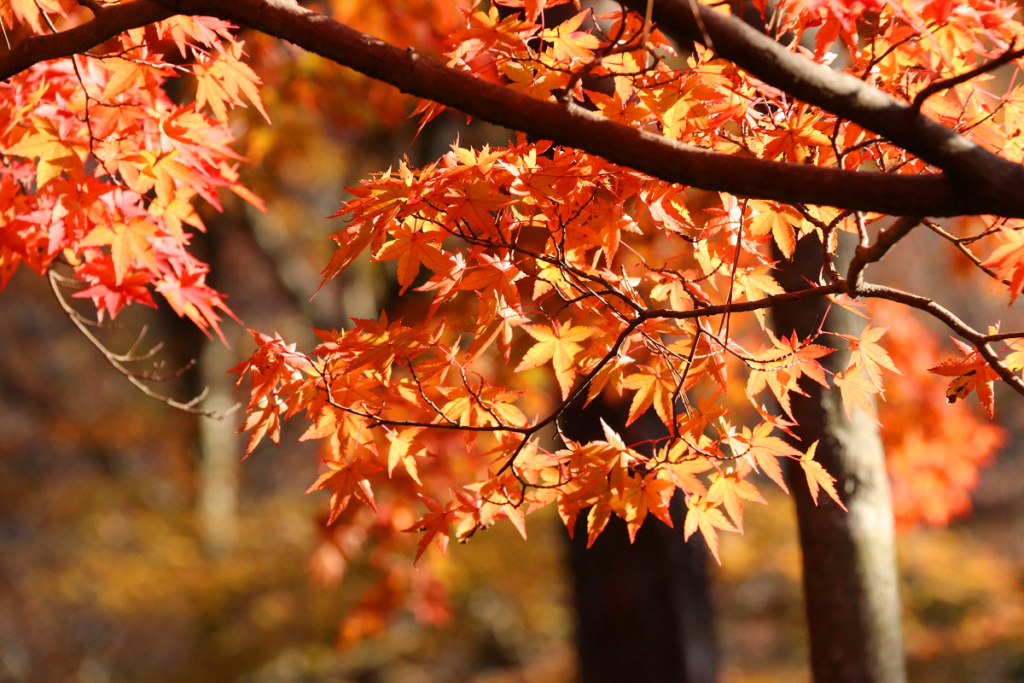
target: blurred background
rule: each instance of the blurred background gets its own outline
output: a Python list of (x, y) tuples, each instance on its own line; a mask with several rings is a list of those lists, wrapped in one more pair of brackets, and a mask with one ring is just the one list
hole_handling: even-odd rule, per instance
[[(302, 425), (285, 426), (280, 448), (261, 446), (245, 463), (237, 413), (222, 422), (183, 413), (144, 396), (103, 360), (66, 318), (45, 281), (23, 269), (0, 297), (0, 682), (295, 683), (481, 681), (579, 681), (588, 650), (577, 648), (578, 605), (615, 602), (621, 584), (647, 580), (630, 572), (589, 583), (562, 524), (552, 513), (530, 516), (528, 543), (504, 523), (412, 568), (412, 552), (384, 571), (369, 539), (346, 536), (324, 526), (325, 494), (302, 494), (318, 473), (316, 452), (298, 439)], [(446, 114), (417, 134), (406, 100), (311, 57), (253, 36), (247, 46), (266, 84), (262, 91), (274, 127), (240, 114), (235, 123), (250, 187), (268, 203), (266, 215), (227, 197), (224, 214), (201, 209), (209, 231), (194, 241), (243, 325), (225, 324), (230, 349), (210, 340), (167, 310), (124, 310), (114, 326), (97, 331), (110, 350), (124, 351), (145, 327), (166, 373), (194, 364), (180, 376), (153, 387), (183, 401), (208, 388), (205, 408), (226, 409), (240, 399), (226, 370), (248, 356), (252, 346), (244, 327), (279, 333), (309, 350), (315, 340), (309, 327), (342, 327), (349, 317), (374, 317), (394, 295), (386, 272), (361, 262), (311, 299), (333, 248), (328, 236), (341, 225), (329, 219), (359, 179), (408, 155), (414, 165), (435, 160), (458, 135), (463, 146), (508, 140), (508, 133)], [(997, 425), (965, 421), (954, 472), (926, 441), (891, 437), (897, 495), (905, 491), (899, 540), (906, 641), (912, 679), (934, 681), (1024, 681), (1024, 457), (1019, 446), (1024, 420), (1020, 396), (997, 395)], [(709, 566), (696, 538), (688, 571), (696, 573), (687, 642), (713, 650), (699, 680), (790, 683), (809, 680), (796, 529), (791, 500), (772, 494), (768, 506), (750, 510), (745, 536), (725, 535), (721, 567)], [(434, 49), (462, 19), (449, 2), (358, 3), (336, 0), (323, 9), (393, 42)], [(946, 276), (954, 261), (932, 255), (917, 268), (904, 259), (889, 281), (925, 288), (977, 326), (1006, 315), (1004, 303), (973, 284)], [(605, 558), (623, 554), (625, 530), (609, 528)], [(622, 618), (626, 631), (655, 616), (642, 609)], [(905, 429), (915, 413), (887, 418), (889, 430)], [(925, 243), (902, 254), (929, 254)]]

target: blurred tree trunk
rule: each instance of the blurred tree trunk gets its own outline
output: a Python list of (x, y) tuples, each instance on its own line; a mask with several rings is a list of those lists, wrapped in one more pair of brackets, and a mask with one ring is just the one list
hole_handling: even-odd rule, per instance
[[(586, 515), (581, 514), (568, 550), (578, 622), (576, 638), (582, 683), (714, 683), (718, 675), (706, 547), (697, 538), (685, 543), (682, 532), (686, 509), (680, 494), (672, 501), (673, 528), (651, 518), (639, 530), (631, 546), (624, 523), (615, 516), (591, 548), (587, 549)], [(621, 429), (626, 411), (601, 405), (600, 398), (585, 409), (571, 408), (564, 426), (570, 438), (584, 440), (604, 438), (599, 421), (602, 417), (631, 443), (664, 436), (664, 426), (651, 415), (643, 416), (629, 428)]]
[[(210, 554), (217, 555), (229, 552), (234, 546), (237, 534), (238, 482), (238, 468), (242, 453), (241, 444), (236, 433), (236, 419), (229, 418), (220, 420), (207, 417), (198, 417), (198, 462), (196, 507), (205, 548)], [(199, 381), (207, 388), (207, 396), (203, 403), (204, 409), (222, 412), (229, 410), (234, 403), (234, 377), (224, 370), (233, 365), (231, 352), (218, 339), (204, 339), (198, 358)]]
[[(195, 417), (195, 494), (194, 509), (199, 534), (205, 551), (214, 556), (229, 552), (234, 546), (237, 536), (237, 521), (239, 465), (242, 455), (242, 443), (236, 431), (238, 424), (237, 415), (220, 420), (201, 416)], [(194, 362), (195, 367), (183, 375), (186, 397), (190, 399), (205, 393), (200, 409), (224, 413), (234, 405), (234, 376), (226, 373), (226, 369), (235, 364), (233, 353), (215, 336), (206, 338), (192, 323), (165, 307), (161, 309), (166, 316), (172, 331), (167, 347), (173, 358), (175, 367), (183, 367)], [(216, 289), (220, 286), (212, 274), (221, 272), (228, 257), (223, 254), (226, 234), (235, 228), (233, 217), (240, 213), (236, 211), (216, 215), (208, 221), (208, 232), (193, 235), (193, 244), (211, 267), (211, 275), (206, 281)]]
[[(846, 513), (824, 496), (815, 507), (798, 463), (790, 462), (790, 474), (798, 519), (803, 560), (803, 578), (814, 681), (821, 683), (904, 683), (906, 679), (900, 623), (900, 603), (890, 488), (878, 426), (859, 410), (848, 421), (838, 389), (825, 391), (813, 381), (801, 385), (808, 396), (791, 395), (796, 424), (794, 445), (804, 450), (815, 441), (819, 442), (815, 458), (837, 479), (837, 488), (850, 513)], [(809, 299), (773, 310), (774, 329), (779, 336), (797, 333), (801, 339), (815, 332), (824, 316), (828, 300)], [(792, 264), (784, 264), (777, 278), (787, 290), (803, 289), (819, 278), (822, 264), (821, 244), (807, 239), (800, 241)], [(854, 315), (833, 305), (826, 330), (855, 335), (861, 326)], [(822, 365), (830, 372), (844, 371), (849, 357), (841, 350), (822, 359)], [(823, 336), (816, 343), (835, 346), (835, 338)]]

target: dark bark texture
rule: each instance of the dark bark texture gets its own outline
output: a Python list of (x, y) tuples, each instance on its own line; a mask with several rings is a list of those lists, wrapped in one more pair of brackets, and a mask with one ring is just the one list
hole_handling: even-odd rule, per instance
[[(634, 544), (630, 544), (625, 524), (615, 516), (591, 548), (587, 548), (586, 516), (581, 514), (568, 550), (578, 619), (577, 642), (581, 683), (714, 683), (718, 677), (707, 549), (697, 537), (685, 543), (682, 533), (686, 510), (681, 494), (673, 499), (671, 510), (674, 529), (655, 519), (648, 519), (637, 533)], [(604, 438), (599, 421), (602, 417), (631, 443), (666, 435), (660, 422), (651, 412), (626, 429), (621, 429), (626, 411), (601, 405), (599, 399), (585, 410), (572, 409), (564, 425), (570, 437), (587, 440)]]
[[(819, 442), (815, 458), (837, 479), (837, 489), (849, 510), (848, 514), (823, 495), (816, 506), (811, 498), (801, 468), (794, 462), (790, 472), (799, 525), (803, 562), (803, 578), (814, 681), (818, 683), (903, 683), (906, 679), (900, 623), (900, 609), (891, 495), (878, 426), (858, 410), (850, 420), (845, 415), (839, 389), (824, 391), (816, 383), (802, 385), (808, 396), (792, 395), (793, 412), (798, 424), (793, 430), (803, 450), (815, 441)], [(802, 339), (815, 332), (822, 320), (827, 302), (807, 300), (775, 308), (772, 315), (778, 335), (796, 332)], [(791, 265), (783, 269), (778, 279), (788, 289), (799, 289), (818, 278), (822, 263), (821, 244), (803, 239)], [(826, 330), (854, 334), (862, 324), (850, 314), (833, 305)], [(844, 371), (848, 355), (841, 351), (821, 359), (829, 372)], [(817, 343), (828, 344), (836, 340), (823, 337)]]

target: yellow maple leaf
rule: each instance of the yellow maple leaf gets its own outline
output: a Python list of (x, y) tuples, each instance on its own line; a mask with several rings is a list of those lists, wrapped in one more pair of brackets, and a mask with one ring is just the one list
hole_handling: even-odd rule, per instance
[(596, 329), (589, 327), (573, 327), (570, 320), (564, 326), (553, 320), (550, 328), (543, 325), (525, 325), (521, 328), (538, 341), (527, 353), (517, 367), (516, 372), (537, 367), (551, 361), (562, 392), (563, 399), (568, 398), (577, 370), (575, 366), (575, 357), (582, 349), (580, 343), (596, 333)]

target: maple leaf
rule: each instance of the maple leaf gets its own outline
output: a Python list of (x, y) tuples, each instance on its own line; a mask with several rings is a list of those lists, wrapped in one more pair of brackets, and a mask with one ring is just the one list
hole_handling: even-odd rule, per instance
[(203, 189), (205, 185), (196, 170), (183, 163), (178, 149), (167, 152), (152, 152), (148, 150), (141, 150), (139, 154), (141, 161), (138, 176), (132, 188), (141, 193), (148, 192), (151, 188), (156, 190), (158, 199), (165, 204), (172, 203), (180, 187), (184, 192), (194, 189), (206, 199), (216, 205), (216, 196), (212, 188)]
[(589, 510), (587, 518), (587, 527), (588, 539), (587, 548), (589, 549), (606, 527), (612, 513), (611, 507), (604, 499), (599, 499)]
[(428, 223), (415, 218), (409, 218), (390, 233), (394, 239), (386, 243), (374, 256), (375, 260), (381, 261), (398, 260), (398, 281), (402, 286), (400, 293), (404, 293), (409, 286), (413, 284), (421, 266), (425, 265), (436, 273), (448, 272), (452, 266), (451, 257), (441, 250), (439, 245), (448, 236), (443, 230), (427, 229)]
[(419, 561), (431, 542), (435, 541), (441, 552), (445, 553), (449, 544), (451, 529), (451, 525), (455, 518), (454, 510), (456, 505), (454, 500), (443, 506), (439, 501), (424, 496), (422, 499), (428, 509), (428, 513), (424, 515), (405, 531), (410, 532), (416, 531), (424, 532), (418, 543), (415, 562)]
[(1024, 289), (1024, 234), (1018, 229), (1005, 228), (998, 233), (1005, 243), (994, 251), (980, 266), (993, 269), (997, 277), (1005, 281), (1010, 291), (1010, 303), (1012, 304)]
[(673, 88), (664, 90), (660, 93), (653, 91), (646, 97), (652, 104), (652, 110), (656, 112), (663, 125), (663, 134), (672, 139), (681, 139), (684, 134), (697, 130), (704, 130), (711, 126), (710, 115), (704, 103), (694, 96), (694, 78)]
[(709, 459), (705, 457), (696, 457), (690, 454), (689, 447), (684, 441), (678, 440), (660, 453), (656, 459), (664, 463), (661, 467), (678, 488), (688, 495), (705, 495), (706, 487), (696, 475), (710, 470), (713, 466)]
[(182, 15), (178, 15), (159, 23), (159, 30), (166, 36), (175, 42), (182, 57), (186, 56), (186, 48), (192, 46), (212, 46), (222, 39), (229, 41), (233, 39), (231, 31), (235, 28), (232, 24), (212, 17), (194, 17)]
[(621, 383), (622, 373), (633, 366), (635, 360), (628, 356), (617, 356), (602, 367), (593, 377), (588, 387), (585, 405), (589, 405), (601, 392), (607, 386), (618, 387)]
[(56, 13), (66, 17), (65, 11), (58, 0), (3, 0), (0, 4), (0, 20), (6, 27), (13, 27), (15, 21), (27, 23), (35, 34), (47, 33), (43, 23), (43, 13)]
[[(738, 292), (744, 293), (748, 301), (756, 301), (769, 296), (773, 296), (784, 293), (784, 289), (770, 274), (770, 268), (766, 266), (761, 266), (746, 272), (738, 272), (735, 282)], [(755, 311), (755, 315), (762, 326), (766, 324), (766, 310), (760, 309)]]
[(242, 382), (245, 376), (249, 374), (252, 387), (250, 409), (268, 398), (278, 386), (302, 377), (303, 371), (311, 369), (312, 364), (307, 357), (295, 351), (295, 344), (289, 345), (278, 334), (274, 337), (249, 329), (258, 347), (249, 358), (228, 371), (239, 374), (237, 384)]
[(224, 344), (227, 344), (219, 325), (221, 318), (219, 311), (237, 321), (237, 317), (223, 301), (223, 295), (216, 292), (205, 283), (206, 272), (186, 272), (178, 274), (167, 274), (155, 283), (155, 289), (162, 294), (179, 317), (187, 317), (205, 334), (209, 335), (209, 329), (213, 330)]
[(700, 531), (717, 563), (721, 565), (718, 537), (716, 529), (733, 532), (737, 532), (736, 528), (716, 506), (705, 498), (692, 496), (687, 499), (687, 506), (688, 510), (684, 524), (684, 540), (688, 540), (696, 531)]
[(833, 378), (836, 387), (840, 389), (845, 412), (849, 420), (852, 416), (854, 407), (858, 408), (866, 415), (877, 423), (878, 419), (871, 396), (879, 393), (878, 386), (860, 365), (852, 365), (844, 372), (836, 373)]
[(98, 225), (80, 242), (80, 246), (110, 246), (114, 269), (116, 283), (120, 283), (137, 262), (153, 273), (158, 273), (160, 269), (154, 252), (152, 240), (159, 228), (147, 217), (137, 216), (124, 221), (120, 221), (107, 225)]
[(739, 533), (743, 533), (743, 516), (744, 500), (767, 504), (755, 486), (747, 480), (741, 478), (734, 473), (717, 473), (712, 475), (712, 483), (706, 495), (707, 502), (715, 504), (722, 503), (736, 526)]
[(990, 418), (994, 417), (994, 404), (993, 381), (998, 375), (976, 349), (969, 345), (954, 339), (962, 355), (949, 359), (927, 371), (935, 374), (954, 378), (949, 384), (946, 394), (947, 402), (952, 403), (964, 399), (975, 390), (981, 402)]
[(140, 58), (128, 59), (111, 58), (104, 61), (104, 67), (112, 73), (101, 96), (101, 100), (109, 102), (114, 98), (130, 90), (137, 89), (146, 89), (158, 87), (160, 81), (170, 75), (167, 71)]
[(255, 409), (251, 406), (241, 431), (249, 432), (250, 436), (247, 446), (245, 457), (249, 456), (266, 435), (277, 445), (280, 440), (280, 406), (274, 401), (269, 401), (265, 398), (258, 402)]
[(827, 472), (821, 464), (814, 460), (818, 441), (814, 441), (800, 459), (800, 464), (805, 473), (812, 500), (817, 506), (819, 488), (824, 490), (843, 510), (847, 511), (846, 507), (842, 502), (834, 486), (836, 480)]
[(330, 507), (331, 511), (328, 524), (333, 523), (349, 504), (353, 497), (376, 511), (376, 504), (370, 482), (370, 478), (375, 472), (382, 471), (380, 467), (365, 457), (360, 457), (350, 462), (345, 462), (330, 460), (324, 461), (329, 470), (324, 473), (307, 489), (307, 493), (327, 489), (331, 490)]
[(626, 425), (630, 425), (653, 404), (660, 419), (667, 425), (671, 425), (674, 418), (673, 401), (677, 387), (677, 382), (664, 365), (659, 363), (658, 370), (644, 366), (645, 372), (641, 372), (627, 376), (622, 380), (621, 384), (624, 388), (636, 391), (631, 403)]
[(554, 28), (544, 29), (541, 33), (541, 41), (548, 46), (546, 52), (558, 65), (569, 65), (578, 60), (588, 60), (592, 58), (593, 51), (600, 47), (600, 40), (586, 31), (577, 30), (591, 10), (586, 10), (563, 22)]
[(105, 310), (113, 320), (122, 308), (129, 303), (137, 303), (156, 308), (148, 285), (151, 277), (146, 273), (130, 273), (118, 279), (112, 262), (108, 254), (102, 257), (94, 259), (78, 268), (75, 273), (79, 279), (91, 285), (73, 294), (77, 298), (88, 298), (94, 301), (101, 323)]
[(525, 325), (521, 327), (538, 342), (529, 350), (515, 370), (516, 372), (537, 367), (551, 361), (564, 399), (568, 397), (576, 374), (575, 357), (582, 351), (581, 343), (596, 333), (596, 329), (589, 327), (573, 327), (571, 321), (561, 324), (556, 320), (551, 320), (551, 328), (541, 325)]
[(752, 234), (759, 236), (771, 234), (780, 250), (787, 259), (791, 259), (795, 251), (797, 238), (796, 227), (803, 223), (803, 219), (797, 210), (790, 206), (770, 201), (751, 200), (747, 203), (754, 211), (750, 224)]
[(388, 474), (392, 477), (395, 468), (400, 461), (411, 478), (418, 484), (422, 485), (418, 472), (415, 456), (425, 454), (423, 447), (415, 442), (418, 435), (422, 432), (424, 428), (415, 427), (402, 430), (397, 433), (388, 433), (387, 437), (391, 443), (388, 453)]
[(786, 160), (797, 162), (804, 162), (807, 156), (811, 154), (814, 148), (827, 147), (831, 144), (829, 137), (813, 127), (821, 118), (821, 114), (810, 110), (805, 104), (793, 108), (788, 118), (777, 123), (777, 128), (766, 130), (765, 134), (774, 139), (764, 147), (764, 158), (771, 159), (783, 155)]
[(776, 427), (766, 420), (751, 430), (744, 428), (739, 435), (730, 434), (729, 438), (734, 455), (738, 457), (739, 475), (743, 478), (751, 469), (759, 468), (784, 491), (788, 491), (778, 458), (800, 456), (799, 452), (782, 439), (771, 435)]
[(636, 533), (649, 513), (654, 515), (670, 527), (673, 526), (669, 510), (669, 504), (676, 487), (671, 481), (659, 477), (655, 472), (639, 477), (635, 476), (627, 478), (623, 491), (612, 504), (626, 522), (631, 544), (635, 539)]
[(824, 369), (817, 360), (835, 350), (818, 344), (803, 343), (795, 333), (788, 338), (776, 339), (772, 336), (773, 348), (764, 350), (758, 354), (757, 363), (752, 369), (748, 378), (747, 391), (748, 396), (756, 396), (767, 386), (772, 392), (787, 415), (793, 418), (789, 393), (804, 393), (799, 384), (800, 377), (806, 376), (821, 385), (827, 387)]
[(367, 366), (385, 381), (389, 381), (395, 359), (401, 354), (407, 358), (416, 358), (424, 344), (422, 332), (404, 325), (400, 319), (389, 323), (387, 314), (383, 311), (379, 320), (353, 319), (357, 326), (357, 332), (350, 348), (356, 353), (348, 368), (349, 372)]
[(607, 476), (608, 483), (612, 491), (621, 496), (627, 481), (631, 475), (633, 466), (644, 463), (647, 459), (635, 450), (627, 446), (621, 435), (609, 426), (602, 418), (600, 422), (605, 439), (601, 441), (594, 441), (583, 449), (583, 454), (595, 465), (589, 469)]
[(863, 369), (879, 392), (882, 390), (881, 367), (897, 373), (901, 374), (894, 364), (887, 351), (877, 343), (880, 338), (890, 328), (884, 327), (873, 329), (869, 323), (857, 338), (840, 335), (849, 341), (849, 348), (851, 355), (850, 367), (856, 365)]
[(217, 54), (208, 54), (199, 58), (193, 68), (197, 83), (196, 103), (200, 108), (208, 104), (217, 119), (223, 123), (227, 123), (227, 106), (243, 105), (242, 94), (252, 104), (269, 123), (270, 119), (263, 106), (257, 86), (262, 82), (249, 66), (242, 61), (242, 43), (232, 42), (225, 45), (219, 43)]
[(84, 160), (88, 151), (87, 145), (77, 139), (78, 135), (67, 126), (43, 117), (33, 117), (29, 131), (16, 143), (3, 149), (5, 154), (37, 159), (36, 183), (41, 189), (63, 172), (73, 173), (77, 177), (84, 175)]

